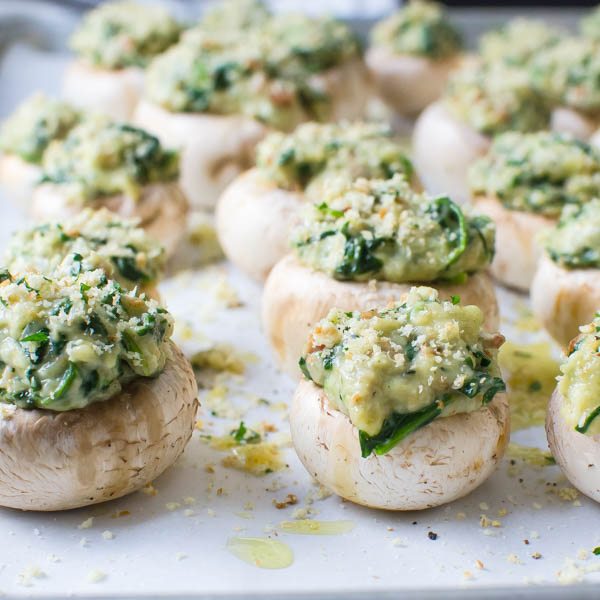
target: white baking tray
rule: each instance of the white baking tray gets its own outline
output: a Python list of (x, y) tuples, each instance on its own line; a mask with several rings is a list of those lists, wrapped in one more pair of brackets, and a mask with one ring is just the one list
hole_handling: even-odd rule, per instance
[[(207, 433), (225, 433), (238, 426), (242, 412), (248, 426), (267, 420), (278, 430), (269, 437), (284, 445), (290, 436), (282, 404), (289, 401), (295, 385), (275, 368), (261, 331), (259, 315), (260, 288), (223, 263), (200, 272), (180, 272), (160, 287), (167, 304), (179, 322), (177, 336), (188, 352), (225, 341), (257, 358), (248, 361), (245, 376), (225, 379), (231, 406), (231, 419), (216, 418), (208, 412), (207, 390), (200, 390), (202, 430), (196, 431), (182, 459), (155, 483), (156, 494), (142, 493), (91, 508), (55, 514), (32, 514), (0, 509), (0, 596), (45, 598), (86, 597), (103, 598), (314, 597), (348, 598), (359, 597), (451, 597), (598, 597), (600, 558), (591, 553), (600, 544), (599, 507), (582, 496), (566, 499), (555, 491), (569, 486), (556, 467), (533, 468), (518, 460), (513, 466), (506, 459), (496, 474), (471, 496), (444, 507), (420, 513), (388, 513), (360, 508), (333, 496), (323, 499), (289, 446), (282, 450), (288, 468), (260, 478), (222, 466), (223, 453), (211, 449), (200, 437)], [(16, 102), (36, 88), (57, 94), (65, 57), (41, 52), (19, 43), (8, 49), (0, 66), (0, 115), (9, 112)], [(283, 541), (293, 553), (292, 565), (273, 571), (244, 563), (227, 550), (228, 539), (242, 535)], [(525, 311), (525, 298), (499, 290), (503, 316), (502, 331), (513, 341), (547, 340), (542, 331), (525, 333), (515, 323)], [(297, 535), (284, 532), (279, 524), (298, 516), (297, 509), (305, 509), (311, 519), (336, 522), (350, 531), (335, 535)], [(27, 225), (23, 216), (3, 198), (0, 225), (0, 244), (4, 244), (9, 231)], [(515, 433), (513, 440), (545, 449), (546, 443), (541, 427)], [(223, 299), (232, 288), (244, 306), (224, 308)], [(273, 505), (293, 493), (299, 503), (280, 510)], [(501, 526), (482, 523), (481, 514)], [(265, 397), (271, 404), (268, 408), (257, 400)]]

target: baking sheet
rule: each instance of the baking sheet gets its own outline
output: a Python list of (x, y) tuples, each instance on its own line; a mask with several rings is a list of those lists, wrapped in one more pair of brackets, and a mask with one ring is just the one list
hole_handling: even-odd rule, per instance
[[(574, 493), (556, 467), (533, 468), (521, 460), (505, 460), (496, 474), (472, 495), (450, 505), (425, 512), (397, 514), (365, 509), (326, 495), (311, 480), (290, 447), (284, 408), (293, 391), (293, 382), (276, 371), (259, 325), (260, 288), (223, 263), (198, 271), (179, 272), (160, 287), (165, 300), (178, 322), (176, 337), (188, 352), (228, 342), (240, 352), (247, 366), (244, 375), (219, 375), (200, 390), (200, 425), (181, 460), (146, 491), (106, 504), (59, 514), (30, 514), (0, 509), (0, 593), (9, 598), (34, 597), (248, 597), (281, 596), (390, 597), (401, 591), (413, 597), (443, 596), (450, 597), (481, 596), (592, 597), (600, 580), (600, 559), (591, 552), (600, 542), (598, 505)], [(0, 115), (9, 112), (17, 101), (36, 88), (57, 94), (65, 57), (37, 50), (21, 42), (10, 47), (0, 65)], [(212, 449), (203, 437), (209, 434), (223, 434), (237, 427), (242, 417), (251, 428), (265, 421), (274, 427), (268, 438), (281, 446), (287, 468), (261, 478), (222, 465), (225, 453)], [(256, 537), (281, 541), (293, 552), (293, 563), (288, 568), (269, 570), (245, 563), (228, 551), (228, 540), (238, 537)], [(512, 341), (525, 342), (548, 339), (531, 324), (525, 298), (499, 289), (503, 318), (502, 332)], [(333, 529), (349, 531), (332, 535), (300, 535), (287, 533), (281, 523), (301, 517), (334, 524)], [(9, 232), (26, 224), (22, 215), (3, 198), (0, 240), (2, 246)], [(542, 448), (546, 446), (541, 427), (515, 433), (513, 441)], [(275, 507), (291, 493), (298, 503), (282, 508)], [(209, 405), (220, 414), (226, 412), (230, 418), (211, 416)], [(564, 590), (566, 582), (577, 586)]]

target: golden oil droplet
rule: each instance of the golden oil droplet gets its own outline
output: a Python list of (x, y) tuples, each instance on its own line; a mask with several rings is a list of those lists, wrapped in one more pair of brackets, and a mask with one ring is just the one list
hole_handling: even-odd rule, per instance
[(354, 529), (355, 524), (351, 521), (347, 520), (331, 521), (320, 521), (307, 519), (292, 521), (283, 521), (279, 526), (281, 530), (287, 533), (305, 535), (339, 535), (347, 533)]
[(281, 569), (289, 567), (293, 562), (294, 558), (292, 550), (288, 545), (283, 542), (266, 538), (238, 537), (233, 537), (228, 540), (226, 547), (228, 551), (241, 560), (249, 564), (260, 568), (269, 569)]

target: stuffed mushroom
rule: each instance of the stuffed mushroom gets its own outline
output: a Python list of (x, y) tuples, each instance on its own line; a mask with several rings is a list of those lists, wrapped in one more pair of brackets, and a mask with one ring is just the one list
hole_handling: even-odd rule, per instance
[(434, 282), (444, 299), (460, 297), (464, 303), (479, 305), (484, 311), (486, 329), (495, 330), (498, 324), (498, 309), (493, 285), (485, 270), (492, 258), (494, 249), (494, 226), (488, 218), (469, 216), (447, 197), (433, 197), (414, 191), (401, 175), (388, 180), (357, 179), (352, 186), (341, 191), (334, 188), (317, 204), (307, 206), (305, 219), (294, 234), (295, 250), (274, 267), (265, 284), (262, 307), (263, 325), (280, 364), (288, 374), (297, 374), (296, 364), (310, 330), (333, 307), (343, 310), (382, 308), (401, 297), (417, 282)]
[(436, 289), (416, 287), (389, 308), (347, 312), (335, 309), (313, 329), (300, 364), (305, 377), (296, 390), (290, 414), (292, 439), (298, 455), (312, 477), (343, 498), (368, 507), (392, 510), (421, 510), (450, 502), (471, 492), (490, 476), (503, 456), (509, 437), (509, 408), (496, 358), (497, 348), (503, 341), (503, 336), (482, 331), (483, 315), (478, 307), (439, 300)]
[(547, 132), (531, 134), (507, 133), (496, 138), (488, 154), (474, 164), (469, 174), (469, 182), (475, 210), (495, 220), (497, 233), (496, 254), (490, 270), (497, 280), (506, 285), (524, 291), (529, 291), (541, 252), (538, 236), (544, 231), (555, 225), (565, 205), (583, 203), (600, 194), (600, 151), (566, 134)]
[(412, 118), (442, 94), (449, 74), (459, 63), (462, 57), (461, 50), (461, 38), (458, 32), (448, 21), (441, 6), (435, 3), (413, 0), (400, 10), (375, 26), (372, 33), (372, 44), (365, 56), (366, 63), (374, 81), (378, 94), (398, 115)]
[(71, 46), (78, 57), (67, 67), (63, 85), (64, 96), (75, 105), (103, 113), (120, 120), (126, 120), (131, 117), (143, 90), (144, 70), (150, 60), (177, 41), (181, 28), (163, 7), (126, 1), (122, 2), (107, 2), (89, 12), (71, 38)]
[(170, 339), (174, 322), (169, 313), (154, 301), (134, 291), (127, 292), (101, 269), (65, 276), (57, 272), (51, 276), (30, 272), (2, 273), (0, 289), (0, 349), (2, 364), (0, 385), (0, 505), (25, 510), (64, 510), (113, 499), (137, 490), (157, 477), (179, 457), (192, 433), (197, 407), (197, 389), (192, 368)]
[(31, 229), (13, 234), (3, 258), (3, 264), (12, 273), (27, 271), (51, 276), (56, 271), (66, 274), (75, 274), (85, 271), (100, 269), (127, 290), (136, 289), (153, 297), (157, 296), (156, 286), (164, 272), (166, 259), (165, 251), (159, 242), (153, 239), (132, 220), (125, 220), (105, 209), (97, 211), (86, 209), (80, 213), (61, 222), (43, 223)]
[(595, 319), (588, 325), (581, 327), (581, 334), (572, 340), (569, 350), (569, 356), (561, 367), (562, 374), (559, 378), (559, 382), (549, 404), (546, 422), (546, 431), (551, 452), (567, 478), (579, 491), (600, 503), (600, 316), (596, 315)]
[(165, 143), (182, 149), (182, 186), (192, 205), (211, 209), (228, 183), (253, 164), (255, 144), (271, 129), (290, 131), (299, 123), (310, 120), (329, 121), (361, 118), (368, 96), (367, 76), (356, 38), (344, 24), (331, 19), (316, 19), (294, 14), (281, 14), (249, 27), (242, 33), (226, 29), (211, 31), (201, 26), (187, 33), (179, 44), (154, 61), (148, 72), (145, 96), (135, 113), (135, 121), (160, 137)]
[(487, 32), (481, 38), (479, 42), (479, 55), (486, 63), (502, 62), (509, 65), (524, 67), (528, 68), (537, 56), (556, 45), (565, 34), (562, 30), (551, 26), (539, 20), (524, 18), (517, 18), (511, 20), (503, 26), (498, 29)]
[(43, 156), (50, 143), (55, 140), (63, 139), (68, 133), (81, 119), (80, 113), (67, 103), (47, 97), (38, 92), (26, 100), (5, 120), (0, 129), (0, 183), (19, 204), (29, 203), (31, 192), (41, 177)]
[(257, 147), (257, 166), (235, 179), (222, 194), (217, 205), (216, 216), (217, 229), (221, 245), (228, 258), (243, 271), (259, 281), (264, 281), (273, 266), (290, 250), (290, 234), (299, 221), (302, 208), (310, 198), (318, 199), (326, 181), (334, 179), (340, 186), (360, 176), (371, 178), (387, 178), (396, 173), (404, 173), (409, 180), (412, 176), (412, 166), (400, 144), (392, 139), (388, 127), (363, 123), (326, 124), (308, 123), (299, 126), (292, 134), (272, 133)]
[(60, 221), (76, 214), (87, 208), (107, 208), (125, 218), (137, 218), (140, 224), (149, 234), (162, 242), (170, 255), (186, 225), (187, 202), (176, 180), (179, 172), (177, 152), (164, 149), (158, 139), (144, 131), (127, 124), (110, 122), (101, 117), (87, 120), (72, 130), (64, 141), (52, 143), (44, 157), (42, 183), (33, 191), (32, 214), (39, 221)]
[(552, 129), (571, 134), (580, 139), (587, 140), (594, 134), (600, 125), (600, 57), (597, 40), (583, 38), (565, 37), (561, 41), (537, 56), (531, 66), (533, 84), (543, 93), (549, 97), (554, 106), (552, 117)]
[(469, 197), (467, 174), (469, 166), (488, 151), (494, 136), (506, 131), (530, 132), (545, 129), (549, 126), (550, 112), (547, 101), (542, 94), (532, 87), (528, 73), (525, 69), (499, 62), (490, 64), (471, 62), (452, 74), (443, 97), (429, 106), (417, 120), (413, 134), (413, 159), (418, 174), (426, 189), (434, 193), (448, 193), (456, 202), (465, 203)]
[(558, 224), (544, 234), (544, 253), (539, 263), (531, 288), (531, 303), (535, 315), (554, 339), (564, 346), (577, 334), (580, 325), (591, 321), (600, 307), (600, 198), (595, 198), (582, 205), (570, 205), (565, 208)]

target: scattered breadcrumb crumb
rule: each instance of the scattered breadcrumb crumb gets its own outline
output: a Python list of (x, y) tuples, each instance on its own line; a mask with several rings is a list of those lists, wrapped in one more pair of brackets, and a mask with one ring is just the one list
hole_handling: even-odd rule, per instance
[(78, 529), (82, 530), (91, 528), (93, 526), (94, 518), (95, 517), (90, 517), (78, 525)]
[(289, 493), (283, 500), (279, 501), (273, 498), (273, 505), (278, 509), (283, 509), (289, 506), (297, 504), (298, 500), (297, 496), (295, 494)]
[(154, 487), (152, 483), (150, 483), (143, 487), (141, 491), (145, 494), (149, 496), (155, 496), (158, 494), (158, 490)]
[(181, 508), (181, 504), (177, 502), (168, 502), (170, 503), (166, 503), (165, 508), (170, 511), (174, 511), (180, 508)]
[(46, 573), (40, 569), (40, 566), (32, 565), (25, 568), (18, 576), (18, 584), (25, 587), (29, 587), (33, 585), (33, 579), (41, 579), (46, 577)]
[(507, 557), (507, 561), (513, 564), (522, 564), (522, 562), (519, 557), (515, 554), (514, 553), (510, 553)]
[(98, 583), (104, 581), (107, 577), (106, 573), (102, 571), (98, 570), (91, 570), (93, 571), (89, 572), (87, 578), (88, 582), (93, 583)]
[(484, 570), (485, 568), (484, 564), (481, 560), (477, 559), (476, 561), (475, 559), (475, 567), (480, 570)]
[(109, 530), (105, 530), (102, 534), (103, 539), (106, 540), (111, 540), (115, 538), (115, 534), (111, 531)]

